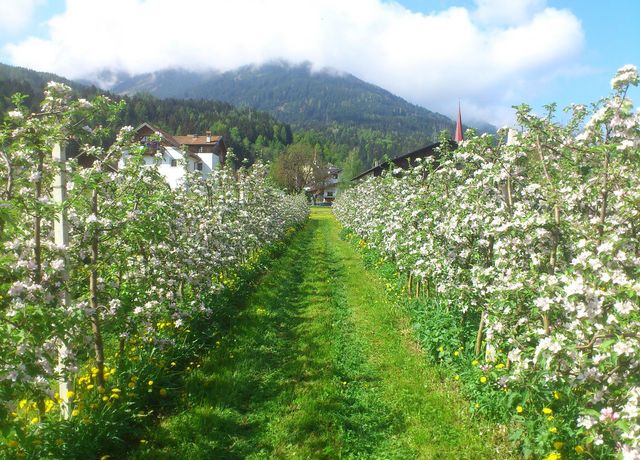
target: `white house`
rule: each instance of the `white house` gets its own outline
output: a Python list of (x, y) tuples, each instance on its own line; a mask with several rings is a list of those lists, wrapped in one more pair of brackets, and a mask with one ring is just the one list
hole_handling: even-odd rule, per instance
[[(171, 188), (175, 188), (183, 181), (186, 171), (197, 171), (205, 177), (219, 165), (224, 163), (226, 153), (226, 149), (222, 136), (212, 136), (209, 131), (204, 135), (192, 135), (174, 136), (145, 122), (135, 129), (136, 133), (135, 138), (147, 147), (144, 157), (145, 164), (152, 165), (158, 162), (158, 170), (166, 179)], [(119, 162), (118, 166), (122, 167), (126, 159), (126, 154)], [(183, 164), (186, 156), (186, 170)], [(156, 158), (157, 153), (161, 155), (160, 159)]]
[(317, 179), (317, 183), (310, 186), (306, 189), (311, 195), (314, 204), (329, 204), (333, 202), (337, 196), (340, 177), (341, 169), (330, 164), (322, 170)]

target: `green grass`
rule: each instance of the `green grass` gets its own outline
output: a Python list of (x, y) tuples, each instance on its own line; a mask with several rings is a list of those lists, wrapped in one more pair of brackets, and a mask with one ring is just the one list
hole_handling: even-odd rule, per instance
[(406, 315), (387, 298), (382, 281), (364, 268), (361, 258), (351, 246), (340, 239), (338, 226), (329, 209), (314, 209), (309, 224), (292, 239), (288, 248), (259, 282), (256, 289), (238, 309), (237, 314), (225, 336), (186, 380), (181, 413), (170, 416), (149, 430), (146, 440), (130, 457), (135, 459), (288, 458), (480, 459), (506, 458), (506, 454), (496, 454), (496, 442), (491, 434), (495, 427), (470, 417), (467, 402), (429, 366), (409, 331)]

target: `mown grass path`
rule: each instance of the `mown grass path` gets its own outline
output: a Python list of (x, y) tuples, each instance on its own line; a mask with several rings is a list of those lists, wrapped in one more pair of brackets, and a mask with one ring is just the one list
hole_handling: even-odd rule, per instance
[(201, 366), (187, 377), (184, 411), (168, 417), (150, 431), (148, 443), (132, 454), (132, 458), (175, 459), (291, 458), (488, 459), (496, 457), (490, 426), (470, 419), (465, 402), (429, 366), (408, 331), (405, 315), (388, 300), (381, 280), (365, 269), (358, 253), (339, 237), (338, 225), (328, 209), (313, 210), (310, 222), (293, 239), (285, 252), (262, 278), (239, 312), (225, 338), (202, 361)]

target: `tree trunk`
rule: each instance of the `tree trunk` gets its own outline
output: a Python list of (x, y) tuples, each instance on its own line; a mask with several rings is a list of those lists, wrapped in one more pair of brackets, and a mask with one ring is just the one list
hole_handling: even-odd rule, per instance
[(608, 150), (605, 155), (605, 158), (603, 167), (604, 171), (602, 183), (601, 202), (602, 200), (599, 218), (598, 231), (599, 241), (601, 244), (604, 233), (604, 227), (606, 219), (607, 213), (608, 196), (609, 192), (608, 190), (609, 186), (608, 167), (609, 169), (610, 155)]
[(483, 332), (484, 328), (485, 320), (485, 314), (484, 311), (481, 315), (480, 321), (477, 332), (475, 343), (475, 354), (478, 355), (480, 354), (482, 347)]
[[(553, 199), (554, 203), (553, 210), (554, 225), (551, 232), (552, 234), (552, 241), (550, 251), (548, 273), (553, 274), (554, 273), (557, 265), (557, 255), (560, 239), (560, 209), (558, 203), (558, 197), (554, 195)], [(554, 186), (546, 164), (539, 137), (537, 137), (536, 141), (539, 157), (543, 170), (544, 175), (550, 187)], [(550, 322), (547, 313), (542, 313), (543, 326), (546, 335), (550, 334), (551, 330)]]
[[(96, 364), (98, 371), (96, 376), (98, 388), (104, 388), (105, 383), (104, 370), (104, 349), (100, 326), (98, 298), (98, 274), (97, 267), (99, 252), (98, 232), (94, 229), (91, 239), (91, 267), (89, 281), (89, 305), (92, 312), (91, 317), (92, 333), (93, 333)], [(91, 210), (94, 216), (98, 216), (98, 191), (93, 189), (92, 194)]]
[(42, 280), (42, 239), (41, 230), (42, 218), (39, 208), (42, 195), (42, 186), (44, 163), (44, 156), (42, 152), (38, 152), (37, 172), (38, 176), (35, 181), (35, 195), (36, 207), (34, 215), (34, 259), (35, 263), (34, 280), (36, 284), (41, 284)]

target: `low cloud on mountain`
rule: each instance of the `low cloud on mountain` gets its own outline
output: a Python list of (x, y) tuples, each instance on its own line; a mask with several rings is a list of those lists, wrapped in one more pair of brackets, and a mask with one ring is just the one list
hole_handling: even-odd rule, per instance
[(329, 67), (346, 71), (432, 110), (452, 115), (460, 98), (467, 118), (481, 119), (500, 124), (510, 119), (511, 105), (530, 99), (530, 88), (572, 70), (572, 61), (583, 47), (584, 35), (580, 21), (570, 11), (547, 7), (545, 0), (476, 0), (474, 8), (453, 7), (427, 14), (413, 12), (397, 3), (378, 0), (326, 0), (311, 2), (295, 0), (174, 1), (164, 0), (114, 0), (108, 3), (84, 0), (67, 0), (65, 12), (48, 20), (49, 35), (46, 39), (32, 37), (7, 46), (5, 50), (14, 64), (58, 73), (73, 79), (94, 75), (105, 69), (135, 74), (170, 68), (229, 70), (243, 65), (281, 59), (293, 62), (310, 61), (318, 68)]

